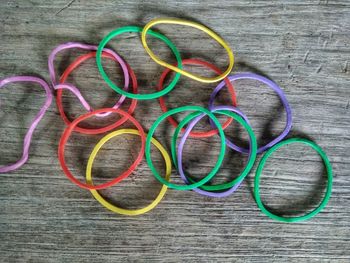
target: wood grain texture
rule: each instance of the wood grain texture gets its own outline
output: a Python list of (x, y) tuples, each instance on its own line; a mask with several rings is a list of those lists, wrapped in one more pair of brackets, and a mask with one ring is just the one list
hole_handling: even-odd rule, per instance
[[(293, 110), (293, 129), (289, 137), (300, 136), (314, 139), (327, 153), (334, 168), (334, 186), (333, 195), (326, 209), (310, 221), (293, 224), (285, 224), (272, 221), (259, 211), (252, 196), (254, 169), (236, 193), (225, 199), (212, 199), (200, 196), (195, 193), (169, 190), (165, 198), (156, 209), (145, 215), (131, 218), (114, 214), (101, 207), (88, 192), (80, 189), (67, 180), (62, 172), (57, 159), (58, 141), (64, 127), (54, 103), (35, 132), (28, 162), (19, 170), (0, 176), (0, 262), (7, 262), (286, 262), (350, 262), (350, 256), (350, 125), (350, 64), (350, 1), (208, 1), (138, 1), (21, 0), (0, 2), (0, 78), (12, 75), (36, 74), (48, 80), (47, 58), (53, 48), (62, 42), (77, 41), (96, 44), (112, 29), (126, 25), (143, 25), (152, 18), (162, 16), (181, 17), (201, 22), (216, 31), (232, 46), (236, 59), (234, 72), (253, 71), (268, 76), (283, 88)], [(312, 209), (320, 202), (326, 183), (322, 165), (317, 155), (307, 148), (292, 146), (279, 151), (269, 162), (264, 172), (262, 183), (263, 198), (270, 208), (285, 214), (299, 214)], [(8, 85), (0, 90), (0, 165), (15, 161), (20, 155), (22, 139), (31, 120), (45, 99), (42, 89), (29, 85)], [(277, 96), (264, 86), (252, 81), (241, 81), (235, 85), (240, 108), (248, 115), (260, 144), (266, 142), (281, 131), (284, 126), (285, 115)], [(140, 207), (153, 199), (160, 188), (144, 161), (135, 172), (121, 184), (101, 192), (115, 203), (127, 207)], [(159, 30), (171, 38), (185, 57), (200, 58), (213, 62), (224, 70), (226, 59), (224, 51), (205, 35), (190, 28), (159, 26)], [(152, 62), (143, 50), (138, 35), (126, 34), (109, 44), (128, 61), (138, 77), (141, 92), (151, 92), (157, 83), (162, 68)], [(93, 172), (96, 183), (109, 179), (128, 166), (137, 152), (139, 144), (137, 137), (124, 136), (111, 141), (105, 146), (96, 161)], [(116, 99), (116, 94), (104, 84), (92, 59), (71, 75), (70, 81), (77, 85), (94, 107), (111, 106)], [(213, 167), (219, 148), (218, 138), (190, 139), (186, 145), (184, 166), (195, 176), (202, 176)], [(202, 84), (182, 77), (175, 90), (166, 97), (169, 108), (189, 104), (205, 106), (215, 84)], [(67, 154), (72, 171), (82, 180), (88, 156), (93, 146), (101, 136), (74, 135), (68, 143)], [(238, 175), (246, 161), (245, 157), (228, 151), (217, 181), (226, 181)], [(147, 130), (161, 113), (157, 101), (139, 102), (135, 116)], [(64, 106), (72, 119), (84, 112), (73, 97), (65, 92)], [(172, 128), (166, 122), (157, 130), (156, 137), (169, 149)], [(58, 57), (55, 64), (60, 75), (74, 57), (76, 52), (66, 52)], [(172, 55), (162, 43), (149, 39), (153, 49), (171, 62)], [(246, 135), (234, 125), (228, 132), (238, 141)], [(123, 82), (118, 68), (110, 61), (105, 63), (110, 74), (117, 69), (116, 81)], [(230, 103), (225, 92), (218, 98), (218, 103)], [(161, 169), (160, 157), (155, 153), (154, 157)], [(193, 67), (185, 67), (196, 72), (204, 70)]]

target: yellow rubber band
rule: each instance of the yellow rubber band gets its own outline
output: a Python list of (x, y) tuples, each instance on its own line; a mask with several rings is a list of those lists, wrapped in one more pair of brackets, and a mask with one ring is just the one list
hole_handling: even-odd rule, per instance
[[(210, 29), (198, 23), (190, 21), (180, 19), (170, 18), (157, 18), (159, 19), (154, 19), (145, 25), (141, 34), (141, 38), (143, 46), (151, 58), (157, 63), (178, 73), (180, 73), (192, 79), (205, 83), (211, 83), (219, 81), (225, 78), (231, 71), (233, 67), (234, 61), (234, 56), (231, 49), (227, 43), (220, 37)], [(183, 25), (193, 27), (198, 29), (206, 33), (219, 43), (221, 45), (222, 45), (227, 52), (229, 57), (229, 65), (227, 69), (220, 75), (216, 77), (205, 77), (199, 76), (178, 68), (162, 60), (151, 51), (147, 44), (146, 39), (146, 34), (149, 29), (158, 24), (172, 24)]]
[[(95, 190), (90, 190), (95, 199), (102, 205), (113, 212), (125, 215), (133, 216), (143, 214), (151, 210), (158, 205), (164, 196), (166, 192), (168, 187), (165, 185), (163, 185), (158, 195), (154, 201), (146, 207), (139, 209), (132, 210), (120, 208), (112, 204), (107, 201)], [(121, 129), (108, 134), (100, 140), (93, 150), (89, 158), (87, 167), (86, 172), (86, 179), (88, 184), (93, 184), (91, 175), (92, 167), (95, 158), (98, 152), (103, 145), (112, 138), (124, 134), (129, 134), (140, 135), (139, 131), (135, 129)], [(158, 148), (162, 155), (164, 159), (166, 166), (166, 180), (170, 180), (171, 171), (172, 169), (170, 156), (165, 149), (156, 139), (152, 138), (151, 140), (152, 144)]]

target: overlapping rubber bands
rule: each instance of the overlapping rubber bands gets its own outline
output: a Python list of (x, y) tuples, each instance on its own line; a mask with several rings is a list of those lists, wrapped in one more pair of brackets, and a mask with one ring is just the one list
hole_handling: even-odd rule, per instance
[[(168, 188), (182, 191), (191, 190), (203, 195), (215, 198), (227, 197), (235, 192), (252, 170), (260, 154), (263, 154), (256, 171), (254, 187), (254, 196), (258, 206), (262, 212), (272, 219), (284, 222), (296, 222), (310, 219), (325, 207), (331, 195), (333, 177), (331, 164), (325, 152), (314, 142), (300, 138), (287, 138), (292, 128), (292, 111), (284, 92), (278, 84), (263, 76), (252, 73), (231, 73), (234, 63), (234, 57), (231, 49), (227, 42), (213, 31), (198, 23), (181, 19), (159, 18), (151, 21), (143, 27), (129, 26), (118, 28), (106, 35), (98, 45), (93, 45), (75, 42), (61, 44), (54, 48), (48, 58), (50, 85), (40, 78), (28, 76), (15, 76), (0, 80), (0, 89), (8, 84), (18, 82), (31, 82), (42, 86), (46, 93), (46, 101), (30, 126), (24, 140), (22, 157), (14, 163), (0, 167), (0, 174), (19, 169), (28, 159), (31, 140), (34, 130), (50, 106), (55, 92), (58, 110), (63, 121), (66, 126), (60, 140), (58, 150), (58, 159), (64, 173), (70, 181), (81, 188), (89, 190), (95, 199), (103, 206), (113, 212), (125, 215), (138, 215), (148, 212), (157, 206), (164, 197)], [(260, 180), (264, 165), (273, 152), (291, 143), (301, 143), (311, 147), (320, 155), (326, 168), (328, 181), (325, 197), (318, 207), (302, 216), (288, 217), (276, 214), (268, 210), (260, 198)], [(273, 90), (279, 97), (286, 113), (286, 125), (281, 133), (265, 145), (259, 146), (255, 135), (248, 118), (239, 108), (233, 84), (247, 79), (254, 80), (263, 83)], [(195, 58), (183, 58), (181, 52), (167, 36), (150, 29), (159, 24), (187, 26), (202, 31), (219, 43), (228, 53), (228, 67), (222, 71), (214, 65), (206, 61)], [(162, 186), (158, 196), (146, 207), (133, 210), (115, 205), (102, 196), (98, 191), (120, 183), (133, 173), (137, 173), (137, 168), (144, 158), (150, 168), (152, 174)], [(165, 68), (155, 92), (146, 94), (139, 94), (136, 75), (126, 60), (106, 45), (115, 38), (126, 33), (140, 33), (142, 46), (153, 61)], [(113, 138), (120, 135), (140, 137), (141, 144), (138, 154), (128, 169), (119, 173), (111, 181), (97, 185), (93, 183), (92, 174), (93, 163), (104, 144)], [(78, 86), (71, 82), (69, 76), (77, 68), (95, 58), (97, 67), (107, 86), (121, 96), (111, 108), (93, 109), (84, 97)], [(184, 154), (184, 146), (190, 136), (194, 139), (211, 137), (216, 136), (220, 139), (220, 148), (216, 162), (210, 172), (200, 180), (195, 179), (183, 168)], [(220, 81), (211, 93), (207, 107), (185, 105), (169, 110), (165, 103), (165, 95), (169, 96), (178, 83), (181, 75), (203, 83), (212, 83)], [(87, 163), (85, 181), (79, 180), (66, 163), (65, 152), (70, 136), (75, 132), (88, 136), (107, 133), (93, 148)], [(242, 153), (242, 157), (247, 158), (246, 165), (237, 177), (226, 183), (214, 184), (213, 180), (219, 172), (227, 151), (234, 151)], [(158, 99), (162, 113), (151, 126), (148, 132), (145, 132), (141, 122), (132, 116), (137, 107), (138, 100), (151, 100)], [(72, 92), (87, 112), (72, 121), (65, 109), (62, 100), (64, 89)], [(162, 60), (152, 51), (147, 42), (147, 36), (152, 36), (164, 42), (172, 52), (177, 62), (172, 65)], [(87, 53), (74, 58), (73, 62), (58, 76), (54, 64), (58, 53), (70, 49), (74, 50), (79, 49)], [(225, 133), (226, 128), (237, 124), (243, 126), (249, 136), (249, 148), (243, 148), (235, 144)], [(114, 83), (104, 70), (101, 59), (113, 59), (121, 68), (124, 81), (123, 89)], [(175, 129), (171, 142), (170, 156), (165, 148), (155, 137), (157, 128), (163, 121), (167, 125), (172, 125)], [(112, 114), (120, 115), (119, 119), (102, 127), (86, 128), (80, 125), (83, 121), (96, 117), (103, 119)], [(161, 152), (165, 165), (165, 172), (159, 172), (153, 164), (151, 149), (152, 144)], [(194, 65), (211, 69), (217, 77), (202, 77), (182, 68)], [(228, 90), (230, 103), (214, 106), (215, 98), (224, 87)], [(193, 131), (194, 127), (203, 117), (209, 117), (209, 131)], [(171, 182), (172, 166), (174, 166), (183, 183)], [(127, 111), (120, 109), (128, 97), (132, 100)], [(179, 113), (188, 113), (178, 123), (172, 116)], [(165, 80), (171, 71), (175, 73), (169, 84), (164, 87)], [(224, 115), (227, 119), (222, 125), (216, 115)], [(120, 127), (127, 123), (133, 124), (137, 129)]]

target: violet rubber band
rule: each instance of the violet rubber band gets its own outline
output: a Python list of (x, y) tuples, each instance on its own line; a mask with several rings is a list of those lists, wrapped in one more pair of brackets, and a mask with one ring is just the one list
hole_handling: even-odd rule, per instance
[[(206, 116), (206, 114), (201, 114), (196, 117), (187, 125), (186, 129), (183, 134), (178, 147), (177, 153), (177, 157), (178, 171), (183, 181), (188, 184), (189, 182), (184, 173), (182, 163), (182, 157), (184, 145), (190, 133), (194, 127), (202, 118)], [(220, 198), (228, 196), (235, 192), (242, 182), (244, 180), (241, 180), (233, 186), (227, 190), (220, 192), (215, 192), (207, 191), (197, 188), (191, 189), (194, 191), (204, 196)], [(234, 107), (230, 106), (215, 106), (210, 110), (213, 112), (220, 110), (226, 110), (231, 111), (236, 113), (240, 116), (249, 124), (249, 122), (245, 114), (238, 109)], [(250, 147), (249, 150), (249, 154), (248, 158), (251, 158), (251, 140), (249, 140)], [(227, 143), (227, 138), (226, 141)]]
[[(232, 82), (241, 79), (251, 79), (259, 81), (267, 85), (276, 92), (278, 96), (279, 96), (284, 107), (286, 112), (286, 124), (284, 129), (281, 134), (265, 145), (258, 148), (258, 153), (262, 153), (271, 147), (279, 142), (286, 137), (291, 129), (292, 125), (292, 114), (290, 106), (286, 97), (282, 89), (274, 82), (260, 75), (252, 73), (238, 73), (238, 74), (227, 76), (228, 80)], [(221, 81), (217, 86), (212, 93), (209, 100), (209, 109), (212, 109), (214, 106), (214, 101), (219, 91), (225, 86), (225, 81)], [(237, 146), (229, 140), (227, 140), (227, 145), (232, 149), (242, 153), (248, 153), (247, 149)]]
[(27, 162), (28, 158), (30, 145), (33, 133), (38, 124), (43, 117), (45, 113), (50, 106), (52, 102), (53, 96), (52, 91), (47, 83), (43, 80), (39, 78), (31, 76), (15, 76), (6, 78), (0, 80), (0, 88), (7, 84), (15, 82), (32, 82), (36, 83), (40, 85), (45, 89), (46, 95), (46, 99), (44, 104), (32, 122), (25, 136), (23, 146), (23, 150), (22, 157), (16, 162), (10, 165), (2, 166), (0, 168), (0, 173), (4, 173), (15, 170), (19, 168)]
[[(56, 79), (56, 73), (54, 67), (54, 61), (57, 54), (61, 51), (67, 49), (77, 48), (85, 50), (93, 51), (97, 51), (98, 46), (76, 42), (70, 42), (61, 44), (54, 48), (50, 54), (48, 61), (48, 65), (51, 82), (55, 90), (59, 88), (64, 90), (68, 86), (63, 86), (55, 87), (59, 84)], [(124, 76), (125, 82), (124, 86), (124, 90), (128, 90), (129, 84), (129, 79), (130, 79), (127, 66), (123, 59), (115, 52), (111, 49), (105, 48), (103, 51), (112, 55), (115, 59), (120, 65), (122, 69)], [(93, 111), (92, 107), (89, 104), (83, 97), (82, 99), (82, 94), (79, 92), (77, 88), (72, 89), (73, 85), (66, 83), (62, 83), (70, 86), (69, 90), (73, 92), (75, 96), (77, 96), (80, 101), (84, 101), (83, 106), (87, 111)], [(123, 94), (115, 105), (110, 108), (119, 108), (126, 98)], [(107, 116), (111, 114), (111, 111), (106, 113), (101, 113), (95, 115), (98, 117), (103, 117)]]

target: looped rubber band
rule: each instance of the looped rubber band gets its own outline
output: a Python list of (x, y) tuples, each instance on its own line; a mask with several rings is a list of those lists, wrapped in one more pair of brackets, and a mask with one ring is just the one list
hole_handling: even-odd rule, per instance
[[(91, 107), (81, 94), (79, 90), (75, 86), (65, 83), (66, 80), (73, 70), (77, 68), (80, 64), (87, 60), (96, 56), (96, 51), (80, 56), (68, 66), (62, 75), (60, 79), (61, 84), (56, 85), (55, 88), (57, 91), (56, 103), (61, 116), (66, 125), (70, 125), (71, 121), (70, 121), (65, 113), (62, 102), (62, 98), (63, 90), (66, 89), (70, 90), (80, 101), (84, 108), (89, 111), (94, 111)], [(82, 128), (78, 126), (73, 130), (84, 134), (98, 134), (107, 132), (119, 126), (124, 123), (128, 118), (124, 117), (111, 125), (101, 128), (94, 128), (96, 129), (88, 128)], [(137, 82), (136, 77), (133, 71), (127, 63), (126, 65), (132, 81), (133, 92), (137, 94)], [(132, 98), (130, 106), (127, 112), (131, 115), (135, 109), (138, 101)], [(102, 57), (106, 58), (115, 59), (114, 56), (107, 52), (103, 51)], [(120, 99), (112, 108), (118, 108), (122, 103)], [(96, 116), (104, 117), (110, 114), (110, 112), (102, 113)]]
[[(141, 100), (145, 100), (154, 99), (162, 96), (170, 92), (174, 88), (180, 77), (180, 73), (177, 73), (171, 83), (165, 88), (161, 91), (153, 93), (147, 94), (135, 94), (125, 91), (121, 89), (109, 78), (102, 65), (101, 56), (103, 50), (107, 43), (113, 38), (121, 34), (133, 32), (140, 33), (142, 32), (142, 28), (137, 26), (125, 26), (112, 31), (107, 36), (103, 38), (98, 47), (96, 58), (97, 65), (100, 73), (102, 77), (105, 81), (112, 89), (121, 94), (129, 98)], [(175, 45), (166, 37), (160, 33), (150, 30), (146, 33), (161, 40), (169, 47), (175, 56), (180, 69), (182, 67), (182, 63), (180, 54), (177, 49)]]
[[(197, 59), (185, 59), (182, 61), (183, 65), (199, 65), (204, 66), (212, 70), (218, 74), (221, 74), (221, 71), (214, 65), (205, 61)], [(215, 129), (205, 132), (190, 132), (189, 136), (195, 138), (201, 138), (210, 137), (215, 135), (219, 132)], [(231, 99), (234, 106), (237, 106), (236, 95), (232, 83), (225, 77), (225, 82)], [(161, 76), (157, 90), (162, 90), (164, 81), (167, 76), (171, 71), (171, 70), (167, 68), (164, 71)], [(167, 113), (168, 109), (165, 103), (165, 97), (159, 97), (158, 99), (162, 111)], [(175, 128), (178, 126), (178, 122), (170, 115), (167, 119)], [(229, 118), (222, 126), (224, 130), (232, 123), (233, 119)], [(186, 131), (182, 128), (182, 132)]]
[[(58, 157), (63, 171), (70, 181), (82, 188), (91, 190), (95, 190), (104, 189), (108, 187), (112, 186), (124, 179), (132, 173), (140, 162), (142, 161), (145, 150), (145, 146), (146, 136), (142, 127), (136, 119), (126, 112), (119, 109), (108, 108), (104, 108), (87, 113), (81, 116), (75, 120), (67, 127), (63, 133), (59, 143), (58, 153)], [(135, 125), (140, 134), (141, 140), (141, 148), (139, 153), (137, 157), (131, 166), (118, 177), (109, 182), (98, 185), (94, 185), (83, 183), (76, 179), (67, 167), (64, 155), (65, 146), (71, 134), (76, 126), (81, 122), (99, 113), (103, 113), (106, 112), (110, 112), (119, 114), (125, 117)]]
[[(131, 210), (118, 207), (112, 204), (105, 199), (95, 190), (90, 190), (95, 199), (102, 205), (111, 211), (117, 213), (131, 216), (143, 214), (155, 208), (158, 204), (163, 198), (166, 192), (168, 187), (166, 185), (162, 185), (162, 187), (158, 195), (154, 201), (150, 204), (144, 208)], [(86, 171), (86, 179), (88, 184), (93, 185), (91, 173), (94, 160), (98, 152), (103, 145), (112, 138), (119, 135), (128, 134), (140, 135), (139, 131), (134, 129), (121, 129), (108, 134), (99, 141), (99, 142), (95, 147), (90, 155)], [(166, 150), (156, 139), (152, 138), (151, 143), (157, 147), (161, 153), (165, 162), (166, 166), (166, 173), (165, 177), (168, 181), (170, 178), (172, 168), (171, 164), (171, 160)]]
[(45, 89), (46, 95), (46, 99), (44, 104), (39, 111), (32, 122), (25, 136), (23, 146), (23, 150), (22, 157), (16, 162), (10, 165), (2, 166), (0, 168), (0, 173), (4, 173), (15, 170), (19, 168), (26, 163), (28, 159), (30, 146), (33, 133), (40, 121), (43, 117), (47, 110), (50, 106), (52, 102), (53, 96), (52, 91), (47, 83), (42, 79), (36, 77), (30, 76), (15, 76), (6, 78), (0, 80), (0, 89), (7, 84), (17, 82), (31, 82), (36, 83), (40, 85)]
[[(332, 168), (329, 160), (326, 154), (322, 149), (322, 148), (315, 143), (309, 140), (301, 138), (292, 138), (280, 142), (272, 147), (265, 153), (260, 162), (256, 171), (256, 174), (254, 182), (254, 194), (256, 202), (261, 211), (266, 215), (272, 219), (287, 223), (296, 222), (307, 220), (313, 217), (321, 211), (327, 204), (331, 196), (333, 177)], [(297, 217), (287, 217), (279, 216), (267, 210), (264, 204), (262, 203), (260, 195), (260, 179), (262, 171), (267, 160), (275, 151), (284, 146), (293, 143), (301, 143), (309, 146), (315, 150), (319, 154), (323, 161), (325, 165), (327, 172), (327, 189), (324, 198), (319, 206), (315, 209), (309, 213), (305, 215)]]
[[(282, 89), (274, 82), (260, 75), (252, 73), (240, 73), (227, 77), (232, 82), (241, 79), (251, 79), (256, 80), (265, 84), (277, 93), (285, 109), (286, 113), (286, 124), (284, 129), (281, 134), (265, 145), (258, 148), (258, 154), (263, 152), (277, 143), (286, 137), (291, 129), (292, 125), (292, 116), (291, 109), (289, 105), (288, 101)], [(209, 101), (209, 109), (212, 109), (214, 106), (214, 101), (219, 91), (225, 86), (225, 81), (221, 81), (217, 86), (211, 95)], [(242, 153), (248, 153), (248, 150), (235, 145), (234, 143), (227, 139), (227, 145), (232, 149)]]
[[(217, 106), (212, 109), (212, 112), (227, 115), (234, 119), (244, 127), (247, 131), (250, 139), (249, 142), (249, 152), (248, 161), (245, 167), (239, 176), (230, 182), (216, 185), (203, 185), (199, 188), (192, 189), (200, 194), (211, 197), (226, 197), (233, 193), (238, 187), (251, 170), (256, 159), (257, 151), (257, 143), (256, 138), (249, 124), (247, 117), (240, 111), (236, 108), (229, 106)], [(184, 145), (188, 137), (190, 132), (194, 127), (206, 114), (194, 113), (190, 114), (180, 123), (173, 136), (171, 151), (173, 161), (181, 177), (186, 183), (196, 182), (186, 175), (185, 175), (182, 164), (182, 157)], [(178, 147), (177, 156), (176, 153), (176, 142), (181, 128), (188, 123), (189, 123), (184, 133), (183, 134)], [(227, 190), (222, 192), (211, 192), (214, 191), (220, 191), (222, 190)]]
[[(208, 28), (198, 23), (181, 19), (171, 18), (157, 18), (159, 19), (154, 19), (147, 23), (143, 29), (141, 36), (142, 43), (146, 51), (153, 60), (157, 63), (163, 66), (188, 77), (197, 81), (207, 83), (211, 83), (219, 81), (225, 78), (231, 71), (233, 67), (234, 63), (234, 57), (231, 49), (227, 43), (219, 36), (214, 32)], [(220, 75), (216, 77), (202, 77), (186, 71), (176, 66), (174, 66), (162, 60), (152, 52), (152, 51), (148, 46), (146, 39), (146, 35), (150, 29), (150, 28), (158, 24), (172, 24), (188, 26), (198, 29), (206, 33), (220, 44), (227, 52), (229, 59), (229, 64), (227, 69)]]
[[(202, 107), (198, 106), (184, 106), (177, 108), (173, 109), (163, 114), (154, 122), (149, 131), (146, 141), (145, 154), (147, 162), (153, 174), (157, 180), (171, 188), (178, 190), (191, 190), (200, 186), (201, 186), (210, 180), (216, 174), (220, 167), (224, 158), (226, 146), (225, 141), (225, 135), (220, 123), (213, 113), (206, 109)], [(218, 159), (214, 167), (209, 174), (199, 181), (192, 184), (182, 185), (171, 183), (160, 175), (157, 170), (154, 166), (151, 157), (150, 153), (151, 139), (156, 129), (163, 120), (169, 116), (184, 111), (198, 111), (207, 114), (213, 121), (217, 128), (219, 132), (221, 144), (221, 148)]]

